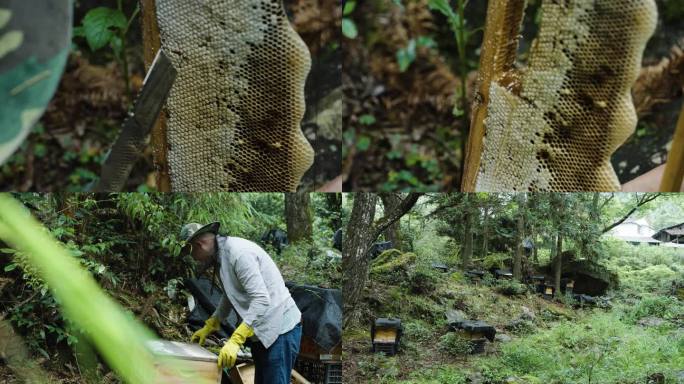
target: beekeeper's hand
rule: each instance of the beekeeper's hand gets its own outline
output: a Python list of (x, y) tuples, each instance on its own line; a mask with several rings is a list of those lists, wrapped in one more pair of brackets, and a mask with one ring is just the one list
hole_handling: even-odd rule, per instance
[(211, 317), (205, 321), (205, 326), (194, 333), (191, 338), (191, 342), (198, 340), (200, 345), (203, 345), (207, 336), (220, 329), (220, 323), (217, 317)]
[(230, 338), (222, 348), (219, 353), (218, 362), (219, 367), (230, 368), (235, 365), (238, 352), (247, 339), (248, 338), (254, 335), (253, 329), (243, 322), (237, 328)]

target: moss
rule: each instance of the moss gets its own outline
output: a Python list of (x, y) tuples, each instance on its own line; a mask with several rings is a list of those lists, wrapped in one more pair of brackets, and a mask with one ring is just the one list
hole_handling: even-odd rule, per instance
[(371, 271), (372, 274), (382, 274), (395, 272), (399, 270), (407, 270), (408, 266), (416, 262), (416, 254), (410, 252), (404, 253), (395, 249), (384, 251), (373, 264)]

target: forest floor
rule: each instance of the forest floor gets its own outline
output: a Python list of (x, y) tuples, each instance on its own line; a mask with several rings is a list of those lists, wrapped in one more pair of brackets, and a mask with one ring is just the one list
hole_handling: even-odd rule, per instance
[[(344, 331), (344, 371), (347, 382), (362, 383), (479, 383), (483, 384), (514, 383), (657, 383), (649, 380), (662, 374), (667, 383), (684, 383), (684, 297), (679, 299), (664, 294), (656, 296), (610, 292), (612, 308), (578, 308), (566, 303), (549, 300), (528, 292), (513, 296), (504, 295), (497, 281), (491, 285), (470, 283), (459, 272), (441, 273), (422, 273), (423, 282), (395, 272), (394, 276), (374, 276), (361, 305), (361, 321)], [(494, 343), (487, 342), (485, 354), (467, 355), (449, 330), (446, 312), (458, 310), (468, 319), (485, 321), (497, 329), (497, 337)], [(370, 324), (378, 317), (399, 317), (404, 327), (400, 353), (394, 357), (371, 353)]]
[[(474, 93), (487, 1), (469, 2), (465, 12), (466, 32), (471, 35), (466, 48), (467, 74), (461, 73), (456, 40), (447, 20), (441, 13), (429, 9), (430, 0), (403, 1), (374, 0), (361, 2), (345, 17), (354, 22), (359, 35), (354, 38), (344, 38), (343, 80), (346, 102), (344, 114), (344, 160), (345, 190), (354, 191), (364, 190), (377, 191), (406, 190), (429, 191), (460, 191), (462, 144), (466, 139), (467, 115), (453, 112), (458, 99), (457, 91), (465, 81), (470, 106)], [(681, 105), (681, 85), (642, 116), (635, 132), (614, 156), (612, 161), (621, 182), (625, 183), (665, 162)], [(643, 62), (644, 67), (658, 64), (662, 59), (672, 57), (671, 47), (684, 47), (684, 8), (678, 0), (657, 0), (660, 16), (658, 27), (646, 50)], [(522, 60), (538, 29), (539, 1), (529, 1), (520, 52)], [(684, 57), (679, 53), (678, 68), (684, 68)]]

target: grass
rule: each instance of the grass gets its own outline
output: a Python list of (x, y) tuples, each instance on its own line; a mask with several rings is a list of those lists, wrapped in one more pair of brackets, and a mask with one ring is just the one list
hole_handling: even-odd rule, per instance
[(674, 384), (676, 376), (684, 365), (684, 340), (681, 335), (677, 336), (675, 326), (660, 328), (644, 328), (625, 321), (619, 309), (606, 313), (598, 311), (576, 322), (564, 321), (551, 329), (537, 333), (529, 337), (517, 339), (501, 348), (501, 356), (492, 358), (484, 364), (488, 380), (493, 383), (503, 383), (509, 377), (522, 377), (526, 375), (544, 383), (644, 383), (650, 375), (657, 373), (665, 374), (666, 382)]

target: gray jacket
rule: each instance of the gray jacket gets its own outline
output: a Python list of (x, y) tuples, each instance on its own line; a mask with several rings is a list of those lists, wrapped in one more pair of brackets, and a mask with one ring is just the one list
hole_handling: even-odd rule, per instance
[(252, 241), (240, 238), (219, 236), (217, 239), (221, 281), (224, 289), (224, 293), (216, 310), (213, 315), (220, 319), (224, 319), (229, 313), (231, 305), (247, 325), (253, 328), (255, 335), (267, 349), (275, 342), (279, 335), (293, 329), (301, 320), (301, 314), (292, 298), (276, 265), (266, 251)]

